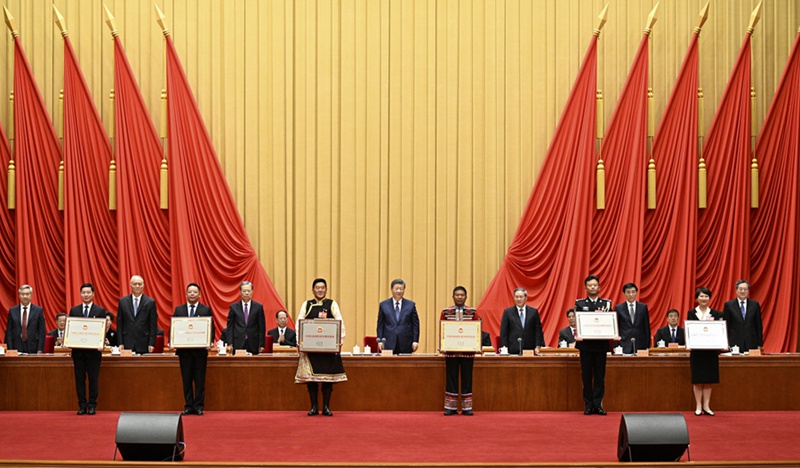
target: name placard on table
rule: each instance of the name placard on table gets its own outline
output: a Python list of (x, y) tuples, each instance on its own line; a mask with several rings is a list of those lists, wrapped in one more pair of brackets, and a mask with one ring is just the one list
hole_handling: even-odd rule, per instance
[(171, 319), (170, 338), (170, 346), (177, 349), (182, 348), (206, 348), (210, 346), (211, 340), (211, 317), (174, 317)]
[(715, 321), (688, 320), (684, 322), (685, 327), (686, 349), (711, 350), (724, 350), (728, 349), (728, 342), (726, 321), (723, 320)]
[(482, 351), (481, 340), (481, 322), (477, 320), (460, 321), (442, 320), (440, 323), (440, 350), (447, 352), (472, 352), (479, 353)]
[(618, 336), (617, 314), (606, 312), (575, 312), (577, 335), (585, 340), (598, 339), (613, 339)]
[(97, 318), (68, 317), (67, 319), (63, 345), (68, 348), (93, 349), (100, 349), (104, 348), (106, 320)]
[(341, 348), (341, 321), (333, 319), (302, 319), (298, 321), (297, 335), (298, 343), (298, 350), (302, 352), (329, 353), (339, 353)]

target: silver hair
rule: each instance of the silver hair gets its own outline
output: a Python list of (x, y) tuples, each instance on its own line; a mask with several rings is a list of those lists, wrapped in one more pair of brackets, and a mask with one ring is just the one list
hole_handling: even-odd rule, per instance
[(31, 293), (33, 293), (33, 289), (30, 285), (26, 284), (24, 284), (18, 289), (18, 293), (20, 293), (24, 290), (30, 290)]
[(526, 289), (521, 287), (517, 287), (519, 288), (514, 289), (513, 294), (515, 294), (518, 292), (523, 292), (527, 298), (528, 294), (528, 293)]

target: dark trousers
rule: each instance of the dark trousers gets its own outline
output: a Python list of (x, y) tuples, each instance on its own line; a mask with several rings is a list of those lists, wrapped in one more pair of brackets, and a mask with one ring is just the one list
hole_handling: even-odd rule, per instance
[(457, 395), (459, 394), (459, 371), (461, 375), (461, 386), (460, 393), (464, 395), (472, 393), (472, 383), (474, 358), (470, 357), (446, 357), (446, 392)]
[(601, 408), (604, 395), (604, 384), (607, 356), (605, 351), (594, 351), (580, 350), (580, 357), (583, 391), (583, 397), (585, 405), (585, 409)]
[[(318, 406), (318, 392), (319, 384), (316, 382), (308, 382), (307, 387), (311, 403), (311, 405), (315, 407)], [(333, 382), (325, 382), (321, 384), (323, 396), (323, 407), (329, 407), (333, 386)]]
[(185, 403), (185, 410), (195, 411), (204, 410), (205, 385), (207, 362), (207, 352), (197, 354), (183, 354), (179, 355), (179, 359)]
[[(102, 354), (98, 351), (90, 350), (73, 349), (72, 356), (74, 366), (75, 382), (79, 408), (96, 407), (97, 403), (99, 384), (99, 374)], [(86, 381), (88, 375), (89, 389), (88, 402), (86, 395)]]

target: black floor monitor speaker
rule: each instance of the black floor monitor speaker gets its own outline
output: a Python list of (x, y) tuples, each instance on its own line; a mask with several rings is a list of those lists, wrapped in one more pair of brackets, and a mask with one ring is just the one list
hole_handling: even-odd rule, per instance
[(123, 459), (127, 461), (168, 461), (182, 460), (185, 446), (182, 426), (181, 413), (128, 413), (122, 412), (119, 417), (116, 435), (116, 446)]
[(623, 414), (621, 418), (618, 439), (618, 461), (642, 462), (657, 461), (678, 461), (689, 446), (689, 436), (686, 421), (682, 414)]

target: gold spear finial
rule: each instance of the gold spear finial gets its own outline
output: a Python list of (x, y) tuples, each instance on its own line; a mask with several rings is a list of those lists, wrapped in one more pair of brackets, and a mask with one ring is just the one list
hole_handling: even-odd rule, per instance
[(698, 23), (694, 30), (695, 33), (699, 35), (701, 31), (703, 26), (708, 18), (708, 12), (709, 4), (708, 1), (699, 13)]
[(646, 26), (643, 32), (649, 36), (651, 34), (653, 25), (656, 23), (657, 19), (656, 15), (660, 2), (657, 2), (656, 4), (648, 16)]
[(16, 38), (19, 34), (16, 28), (15, 21), (14, 17), (10, 13), (4, 4), (3, 9), (4, 9), (5, 21), (11, 33), (12, 37)]
[(66, 28), (65, 20), (63, 16), (54, 4), (52, 6), (54, 13), (55, 17), (54, 21), (61, 31), (62, 37), (68, 37), (68, 32)]
[(105, 21), (107, 25), (111, 31), (112, 38), (118, 37), (118, 31), (116, 25), (115, 19), (111, 12), (105, 4), (103, 4), (106, 21)]
[(762, 2), (759, 3), (755, 8), (751, 14), (749, 24), (746, 32), (752, 35), (754, 31), (754, 28), (760, 19)]
[(598, 16), (598, 20), (594, 29), (593, 32), (594, 35), (599, 37), (601, 31), (605, 23), (606, 23), (607, 17), (608, 4), (606, 4), (602, 11)]
[(158, 6), (155, 2), (154, 4), (158, 17), (157, 22), (162, 29), (163, 33), (165, 36), (169, 36), (170, 32), (166, 25), (165, 18), (165, 16), (163, 12)]

